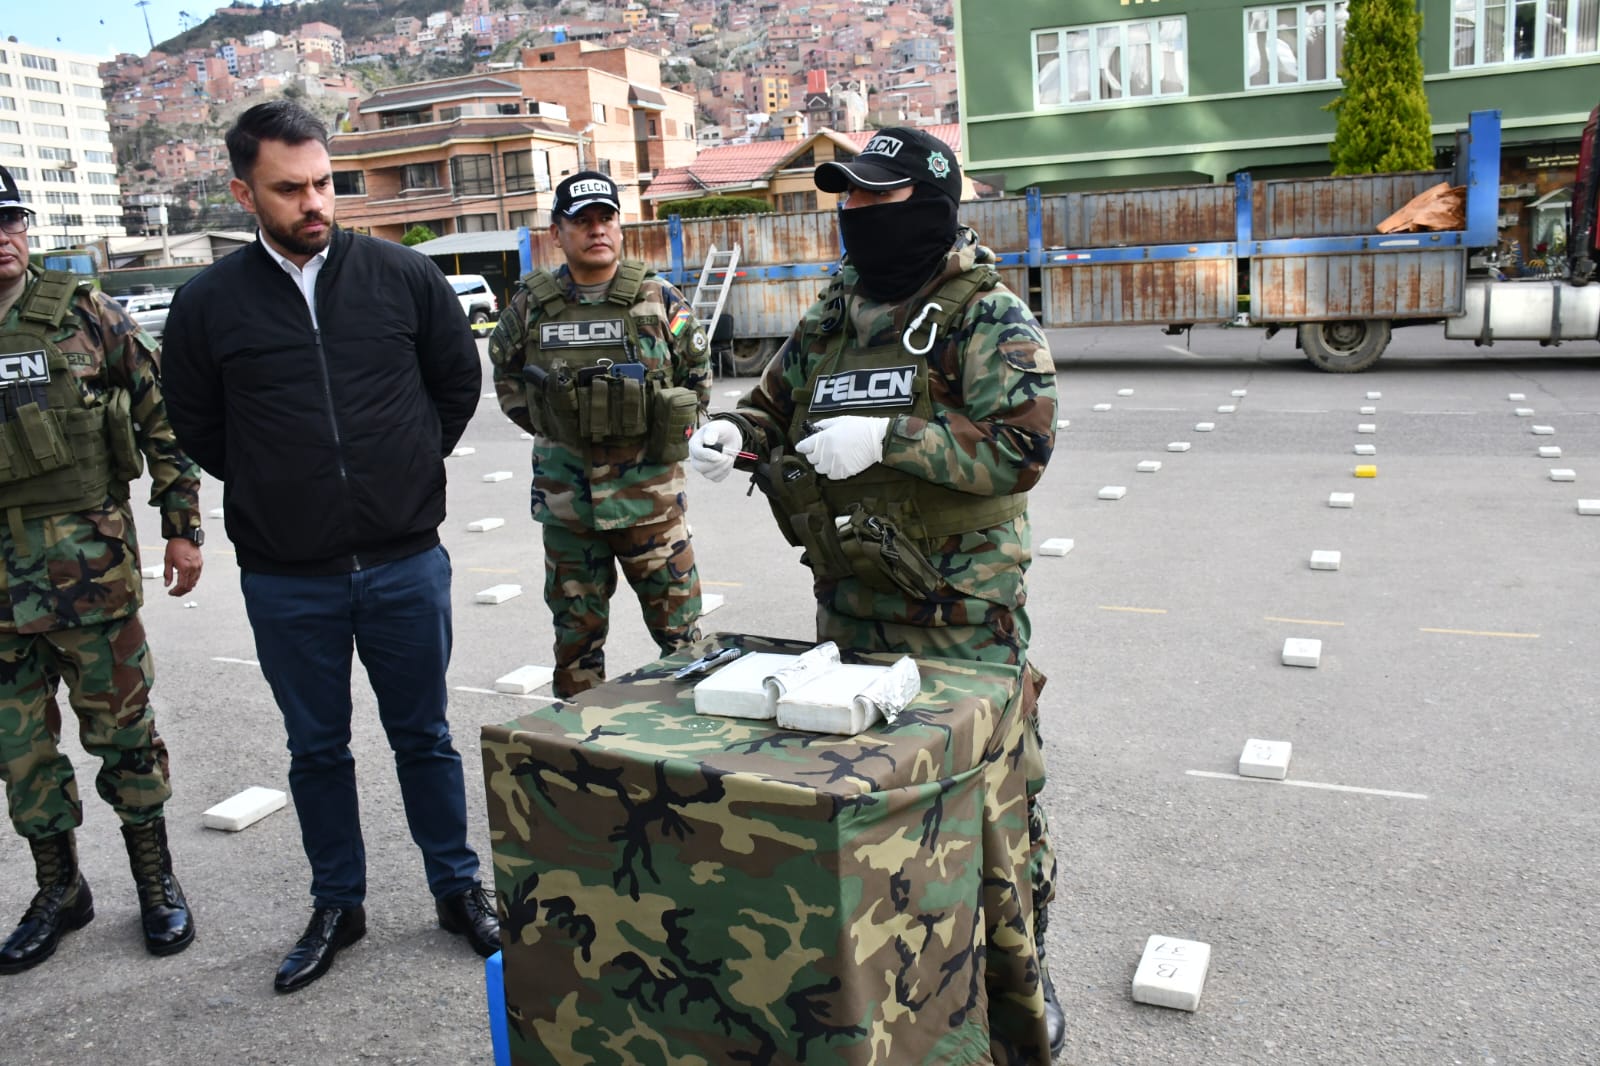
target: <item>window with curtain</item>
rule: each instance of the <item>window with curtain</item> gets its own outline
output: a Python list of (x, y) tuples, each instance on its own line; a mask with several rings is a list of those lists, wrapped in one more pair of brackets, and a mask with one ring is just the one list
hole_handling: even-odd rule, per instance
[(1600, 55), (1600, 0), (1453, 0), (1451, 69), (1507, 63), (1560, 60)]
[(1038, 31), (1033, 35), (1036, 107), (1054, 107), (1182, 96), (1187, 94), (1187, 54), (1186, 19), (1179, 16)]

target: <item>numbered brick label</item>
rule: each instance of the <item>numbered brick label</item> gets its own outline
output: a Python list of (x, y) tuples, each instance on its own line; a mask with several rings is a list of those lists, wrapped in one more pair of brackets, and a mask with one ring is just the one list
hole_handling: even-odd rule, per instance
[(1133, 979), (1133, 998), (1135, 1002), (1190, 1011), (1197, 1010), (1208, 973), (1211, 951), (1210, 944), (1162, 936), (1150, 936)]

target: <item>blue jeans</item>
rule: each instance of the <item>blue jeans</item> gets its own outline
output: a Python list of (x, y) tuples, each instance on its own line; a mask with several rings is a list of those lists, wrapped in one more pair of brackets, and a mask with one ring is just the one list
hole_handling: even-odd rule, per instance
[(365, 900), (366, 875), (353, 756), (350, 750), (352, 648), (360, 656), (377, 699), (380, 719), (392, 748), (411, 837), (422, 852), (429, 888), (440, 899), (471, 886), (477, 878), (478, 858), (468, 844), (463, 762), (453, 746), (446, 716), (446, 672), (452, 645), (449, 557), (441, 545), (414, 556), (344, 575), (295, 578), (243, 571), (241, 585), (261, 667), (283, 715), (291, 758), (289, 781), (312, 874), (311, 893), (318, 907), (354, 907)]

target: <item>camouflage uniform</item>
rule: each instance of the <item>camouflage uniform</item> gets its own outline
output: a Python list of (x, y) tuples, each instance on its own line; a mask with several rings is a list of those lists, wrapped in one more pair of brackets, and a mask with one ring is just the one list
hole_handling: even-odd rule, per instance
[[(167, 749), (156, 730), (148, 696), (154, 672), (138, 610), (142, 600), (137, 537), (126, 480), (113, 480), (110, 494), (101, 506), (74, 513), (34, 517), (6, 512), (0, 528), (5, 570), (0, 582), (0, 778), (5, 782), (11, 822), (22, 836), (37, 840), (81, 825), (82, 810), (70, 761), (58, 750), (62, 719), (53, 697), (58, 677), (66, 680), (86, 751), (102, 760), (96, 789), (126, 825), (146, 825), (159, 819), (169, 794)], [(157, 346), (113, 300), (87, 288), (78, 290), (71, 313), (51, 339), (67, 358), (75, 385), (89, 406), (104, 405), (121, 389), (129, 399), (138, 447), (149, 461), (152, 484), (150, 502), (161, 510), (164, 538), (198, 527), (199, 471), (182, 452), (167, 421), (156, 361)], [(24, 294), (0, 328), (15, 328)]]
[[(545, 557), (545, 598), (552, 611), (556, 634), (554, 691), (563, 698), (584, 691), (605, 679), (604, 647), (618, 565), (639, 598), (648, 630), (664, 655), (697, 638), (701, 603), (699, 580), (685, 517), (685, 479), (681, 463), (647, 462), (642, 444), (566, 444), (535, 432), (523, 371), (538, 343), (536, 327), (543, 310), (524, 284), (518, 288), (489, 341), (497, 397), (505, 414), (522, 429), (536, 434), (532, 450), (531, 514), (542, 525)], [(708, 402), (711, 377), (708, 346), (683, 296), (665, 280), (649, 275), (629, 310), (639, 335), (637, 358), (649, 370), (668, 370), (673, 385), (694, 390), (702, 411)], [(582, 302), (565, 266), (553, 273), (568, 304)]]
[[(1037, 799), (1046, 778), (1036, 714), (1044, 676), (1026, 661), (1030, 635), (1024, 576), (1031, 559), (1031, 529), (1025, 511), (987, 528), (917, 541), (915, 546), (937, 572), (937, 585), (920, 598), (872, 586), (857, 577), (815, 576), (819, 638), (853, 649), (1008, 664), (1024, 668), (1024, 706), (1032, 724), (1022, 765), (1026, 779), (1032, 855), (1030, 865), (1033, 911), (1040, 934), (1054, 893), (1056, 866), (1044, 811)], [(982, 498), (1024, 495), (1041, 477), (1054, 448), (1055, 369), (1042, 331), (1023, 301), (997, 282), (968, 301), (925, 357), (932, 418), (894, 415), (883, 450), (883, 467)], [(810, 402), (819, 371), (849, 367), (850, 351), (896, 343), (935, 293), (957, 276), (994, 261), (970, 229), (963, 229), (940, 271), (916, 294), (895, 304), (876, 301), (855, 290), (856, 273), (846, 260), (838, 281), (812, 306), (732, 418), (745, 435), (745, 448), (764, 456), (780, 447), (788, 452), (805, 431), (797, 431), (797, 402)], [(911, 329), (918, 347), (928, 339), (926, 329)]]

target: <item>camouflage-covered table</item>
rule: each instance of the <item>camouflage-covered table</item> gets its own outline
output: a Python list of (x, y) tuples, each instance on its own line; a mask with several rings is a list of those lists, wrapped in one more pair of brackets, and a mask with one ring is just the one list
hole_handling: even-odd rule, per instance
[(1015, 668), (944, 660), (921, 660), (922, 692), (897, 721), (852, 738), (785, 731), (771, 723), (694, 714), (692, 680), (675, 681), (671, 672), (718, 646), (798, 653), (807, 643), (722, 634), (565, 702), (555, 701), (506, 724), (482, 729), (496, 883), (504, 931), (504, 975), (511, 1054), (518, 1066), (635, 1063), (651, 1066), (806, 1063), (891, 1064), (1045, 1063), (1042, 1004), (1027, 916), (1027, 821), (1020, 760), (1023, 731)]

